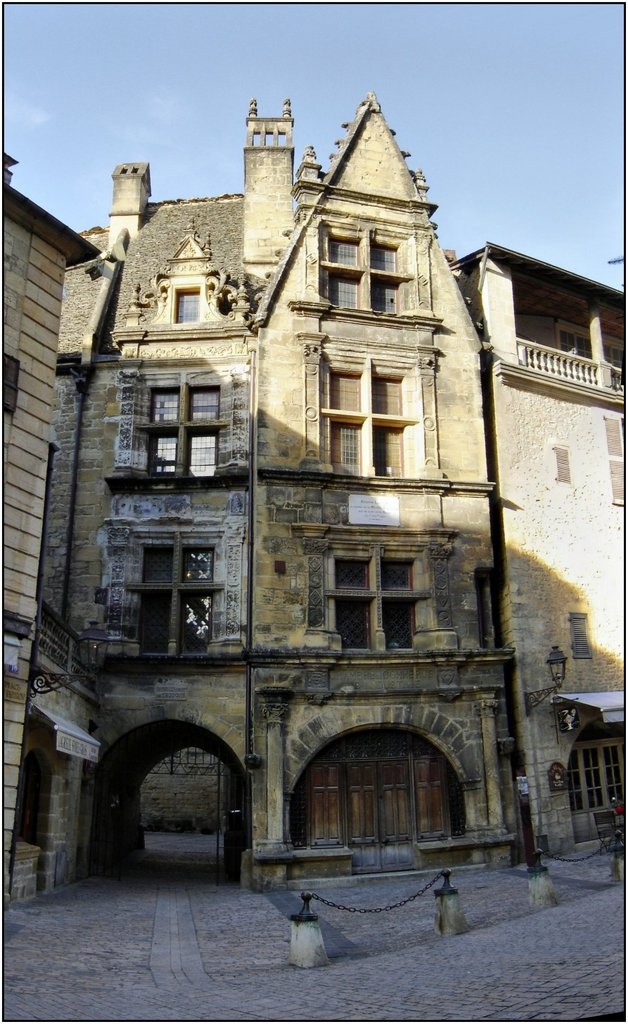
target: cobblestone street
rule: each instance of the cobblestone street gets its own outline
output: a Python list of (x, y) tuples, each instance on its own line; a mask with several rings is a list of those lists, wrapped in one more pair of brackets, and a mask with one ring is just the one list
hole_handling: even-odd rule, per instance
[[(398, 908), (378, 913), (348, 912), (313, 900), (330, 965), (309, 970), (289, 966), (290, 915), (301, 910), (299, 890), (256, 894), (216, 879), (213, 837), (148, 835), (146, 853), (123, 870), (121, 879), (92, 878), (11, 907), (5, 915), (4, 1021), (249, 1020), (296, 1021), (583, 1020), (624, 1019), (623, 884), (612, 880), (608, 854), (570, 862), (546, 860), (559, 904), (548, 908), (530, 907), (528, 874), (524, 867), (501, 870), (462, 869), (451, 875), (470, 929), (464, 934), (441, 937), (434, 932), (434, 889)], [(314, 886), (324, 900), (364, 910), (387, 907), (419, 892), (432, 879), (429, 873), (407, 873)]]

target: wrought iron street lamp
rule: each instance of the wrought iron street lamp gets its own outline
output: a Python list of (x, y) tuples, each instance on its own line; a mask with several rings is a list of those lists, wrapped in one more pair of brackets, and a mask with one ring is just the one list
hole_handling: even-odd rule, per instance
[(86, 672), (68, 673), (56, 673), (36, 667), (31, 670), (30, 679), (30, 690), (33, 695), (48, 693), (57, 690), (74, 682), (92, 682), (96, 673), (103, 667), (107, 652), (109, 640), (108, 634), (93, 621), (78, 637), (79, 662), (85, 666)]
[(549, 667), (553, 685), (539, 690), (525, 693), (525, 700), (526, 714), (529, 715), (531, 710), (551, 694), (556, 693), (561, 687), (564, 682), (567, 658), (561, 649), (554, 645), (546, 661), (546, 663)]

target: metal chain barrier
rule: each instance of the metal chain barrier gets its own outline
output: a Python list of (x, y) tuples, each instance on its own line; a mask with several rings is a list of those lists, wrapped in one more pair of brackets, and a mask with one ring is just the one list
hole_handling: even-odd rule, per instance
[(599, 856), (599, 851), (595, 850), (590, 854), (576, 858), (562, 857), (558, 855), (543, 851), (543, 856), (550, 859), (570, 863), (574, 863), (583, 862), (596, 856)]
[(441, 870), (422, 889), (413, 895), (388, 906), (375, 908), (361, 908), (345, 906), (326, 899), (316, 893), (311, 893), (311, 898), (317, 900), (325, 905), (336, 909), (353, 913), (367, 914), (374, 913), (380, 913), (397, 909), (413, 901), (417, 898), (425, 894), (436, 882), (443, 875)]

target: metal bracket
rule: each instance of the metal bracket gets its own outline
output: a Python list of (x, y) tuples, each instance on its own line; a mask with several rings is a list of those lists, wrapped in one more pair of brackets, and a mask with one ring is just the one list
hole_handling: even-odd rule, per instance
[(54, 673), (39, 669), (35, 669), (31, 674), (29, 681), (30, 687), (30, 691), (32, 695), (45, 694), (58, 690), (67, 685), (73, 682), (91, 682), (93, 677), (86, 674), (74, 674)]
[(525, 701), (526, 715), (529, 715), (531, 710), (552, 694), (558, 692), (559, 687), (555, 685), (536, 691), (525, 693)]

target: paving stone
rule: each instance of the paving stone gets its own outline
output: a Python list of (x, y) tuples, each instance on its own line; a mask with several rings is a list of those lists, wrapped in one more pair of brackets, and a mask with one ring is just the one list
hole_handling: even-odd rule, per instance
[(289, 966), (290, 915), (302, 907), (298, 892), (256, 894), (219, 881), (199, 856), (199, 844), (179, 836), (155, 839), (156, 849), (125, 869), (120, 880), (91, 878), (10, 908), (5, 914), (5, 1021), (226, 1020), (298, 1021), (357, 1020), (525, 1020), (570, 1021), (621, 1013), (624, 1005), (623, 886), (611, 880), (607, 855), (570, 862), (547, 861), (559, 906), (539, 909), (529, 906), (526, 869), (466, 869), (451, 875), (470, 927), (466, 934), (442, 937), (434, 933), (434, 886), (401, 907), (366, 914), (359, 911), (388, 907), (417, 894), (432, 876), (413, 872), (358, 880), (350, 886), (327, 882), (316, 890), (325, 900), (357, 909), (344, 911), (313, 900), (331, 959), (330, 967), (305, 970)]

